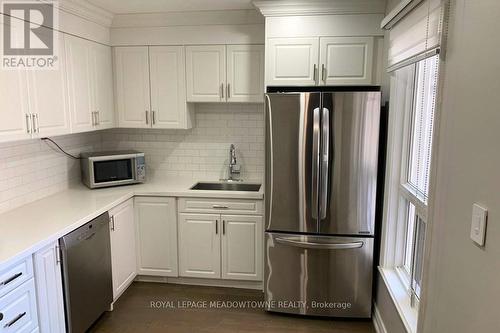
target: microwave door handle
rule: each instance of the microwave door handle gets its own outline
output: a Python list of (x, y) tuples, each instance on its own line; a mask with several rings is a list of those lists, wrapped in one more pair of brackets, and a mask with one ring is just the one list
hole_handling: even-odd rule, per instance
[(311, 202), (312, 218), (317, 219), (318, 217), (318, 196), (319, 188), (320, 156), (319, 152), (320, 146), (320, 111), (318, 107), (313, 110), (313, 131), (312, 164), (312, 174), (311, 189), (312, 193), (311, 198)]
[(320, 185), (320, 204), (319, 202), (320, 210), (320, 220), (326, 219), (328, 204), (328, 197), (329, 175), (329, 165), (330, 126), (330, 113), (327, 108), (323, 108), (322, 113), (321, 148), (321, 152), (320, 156), (321, 160)]

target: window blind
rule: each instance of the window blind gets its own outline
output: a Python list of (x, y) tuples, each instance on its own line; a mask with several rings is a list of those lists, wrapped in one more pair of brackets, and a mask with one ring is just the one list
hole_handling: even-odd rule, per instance
[(445, 0), (424, 0), (390, 28), (388, 35), (388, 71), (390, 72), (434, 55), (440, 52), (445, 12)]

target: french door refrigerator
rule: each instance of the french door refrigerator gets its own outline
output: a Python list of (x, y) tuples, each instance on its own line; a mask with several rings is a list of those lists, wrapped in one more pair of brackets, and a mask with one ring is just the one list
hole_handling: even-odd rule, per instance
[(379, 135), (381, 98), (378, 86), (362, 91), (347, 91), (313, 92), (283, 92), (266, 94), (266, 176), (265, 199), (266, 206), (265, 259), (265, 287), (266, 309), (270, 311), (310, 315), (363, 318), (371, 317), (372, 290)]

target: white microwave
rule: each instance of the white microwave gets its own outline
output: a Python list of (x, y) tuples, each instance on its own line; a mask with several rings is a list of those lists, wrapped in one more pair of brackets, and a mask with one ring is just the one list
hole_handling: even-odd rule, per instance
[(146, 176), (145, 157), (144, 153), (133, 151), (116, 151), (114, 152), (105, 152), (83, 153), (80, 156), (81, 162), (82, 182), (91, 189), (141, 183), (145, 181)]

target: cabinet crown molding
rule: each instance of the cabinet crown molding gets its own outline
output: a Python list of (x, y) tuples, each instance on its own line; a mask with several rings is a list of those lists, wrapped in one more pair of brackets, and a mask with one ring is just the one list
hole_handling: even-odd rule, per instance
[[(93, 5), (85, 1), (73, 0), (60, 0), (57, 2), (55, 2), (56, 7), (61, 11), (74, 15), (108, 28), (111, 26), (112, 20), (114, 15), (111, 13), (99, 7)], [(38, 0), (41, 2), (50, 2), (52, 1), (46, 0)]]
[(301, 1), (299, 0), (293, 1), (271, 0), (269, 1), (254, 1), (253, 4), (265, 17), (280, 16), (320, 15), (349, 14), (385, 14), (385, 0), (319, 0)]

